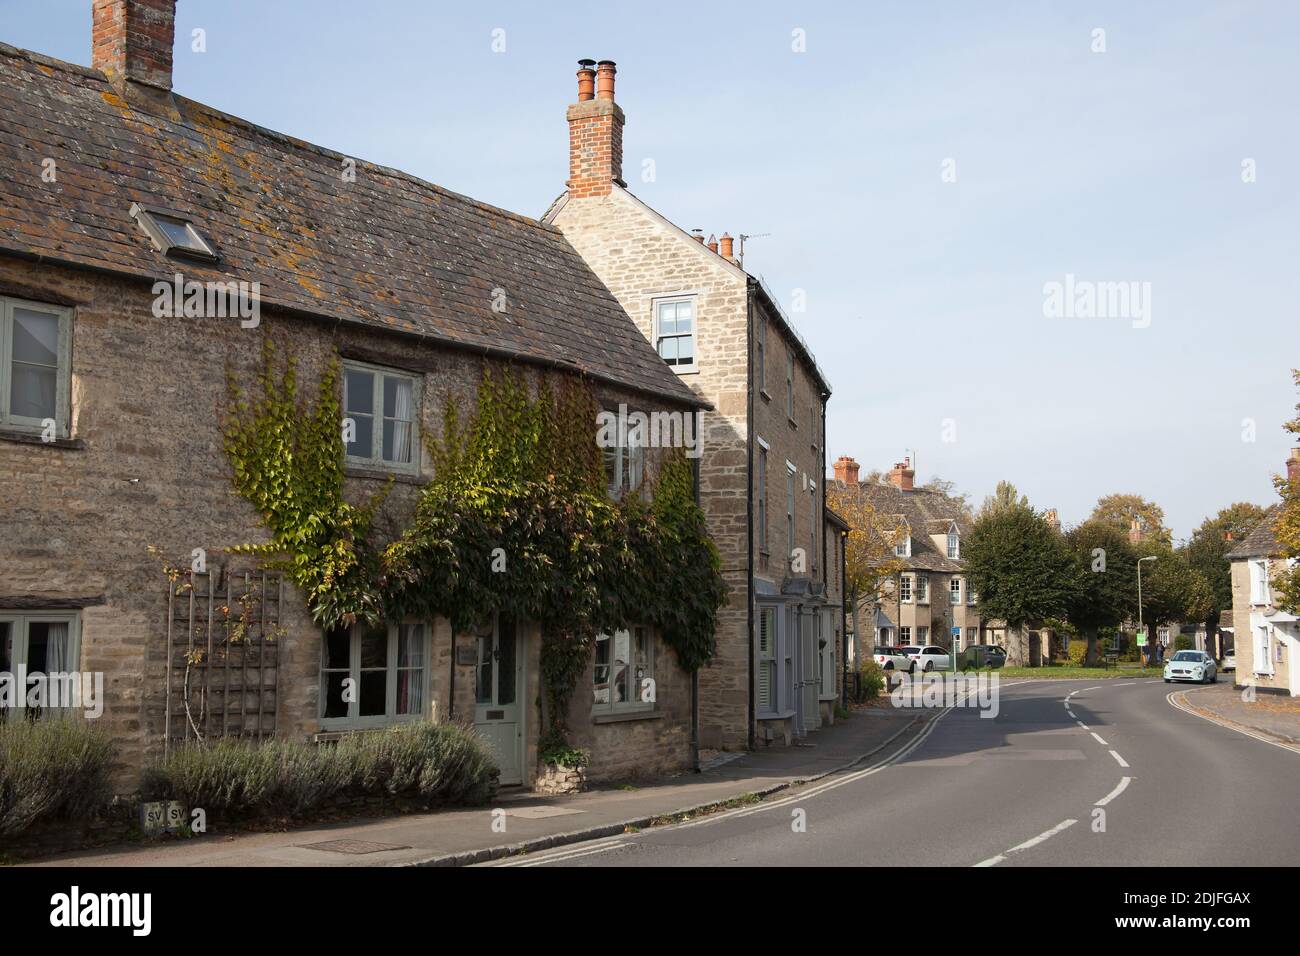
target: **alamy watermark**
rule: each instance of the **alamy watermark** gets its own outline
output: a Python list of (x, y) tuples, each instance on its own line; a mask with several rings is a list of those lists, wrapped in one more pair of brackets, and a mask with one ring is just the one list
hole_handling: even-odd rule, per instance
[(28, 672), (25, 666), (20, 664), (16, 672), (0, 671), (0, 710), (12, 710), (22, 707), (32, 710), (81, 710), (87, 718), (97, 718), (103, 715), (104, 677), (103, 672)]
[(995, 718), (999, 712), (999, 675), (980, 672), (969, 674), (935, 673), (931, 672), (906, 679), (890, 694), (892, 705), (899, 708), (937, 708), (963, 707), (979, 709), (981, 718)]
[(153, 315), (158, 318), (239, 318), (241, 328), (256, 328), (260, 323), (260, 281), (208, 281), (186, 280), (181, 273), (175, 273), (172, 282), (156, 281), (152, 289), (155, 297), (152, 307)]
[(687, 458), (700, 458), (702, 451), (699, 435), (699, 413), (675, 411), (629, 412), (626, 404), (620, 403), (617, 411), (600, 411), (596, 417), (597, 430), (596, 444), (602, 448), (645, 447), (662, 448), (683, 447)]
[(1063, 282), (1054, 280), (1046, 282), (1043, 287), (1043, 315), (1048, 318), (1109, 319), (1107, 318), (1131, 319), (1133, 328), (1148, 328), (1151, 323), (1151, 283), (1147, 281), (1098, 281), (1077, 279), (1073, 274), (1067, 274)]

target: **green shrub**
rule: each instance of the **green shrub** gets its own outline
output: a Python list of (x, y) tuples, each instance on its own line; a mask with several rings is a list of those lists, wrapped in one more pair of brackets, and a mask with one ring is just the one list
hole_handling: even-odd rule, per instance
[(106, 805), (110, 796), (110, 768), (114, 749), (108, 735), (96, 726), (76, 719), (55, 719), (7, 721), (0, 717), (0, 835), (16, 834), (43, 820), (89, 817)]
[(299, 817), (318, 811), (334, 797), (386, 795), (442, 804), (482, 804), (495, 793), (499, 772), (481, 739), (460, 725), (414, 722), (380, 731), (350, 735), (331, 745), (292, 740), (247, 741), (223, 740), (204, 746), (191, 745), (179, 748), (146, 769), (141, 787), (146, 799), (177, 799), (189, 806), (236, 815), (272, 814)]
[(540, 753), (539, 762), (543, 764), (551, 763), (560, 767), (571, 768), (586, 767), (589, 763), (589, 755), (581, 749), (567, 746), (557, 746)]
[(1195, 643), (1192, 636), (1180, 634), (1174, 640), (1173, 646), (1175, 651), (1186, 650), (1191, 650), (1195, 649)]
[(1087, 648), (1087, 637), (1079, 636), (1071, 638), (1068, 649), (1066, 653), (1067, 663), (1072, 666), (1083, 666), (1086, 660)]
[(885, 687), (885, 674), (882, 668), (871, 658), (862, 663), (860, 670), (862, 677), (861, 685), (862, 689), (861, 699), (868, 700), (876, 698)]

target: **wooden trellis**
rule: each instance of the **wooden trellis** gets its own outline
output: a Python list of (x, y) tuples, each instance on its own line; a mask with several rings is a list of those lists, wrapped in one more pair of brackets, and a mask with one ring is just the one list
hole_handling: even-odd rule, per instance
[(279, 573), (258, 569), (239, 571), (215, 568), (203, 572), (179, 571), (168, 584), (168, 598), (165, 745), (224, 737), (262, 738), (275, 736), (278, 704), (280, 625), (284, 581)]

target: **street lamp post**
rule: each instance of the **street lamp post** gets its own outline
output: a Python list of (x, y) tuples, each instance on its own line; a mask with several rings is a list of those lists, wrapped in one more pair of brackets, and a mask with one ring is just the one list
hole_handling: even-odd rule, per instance
[[(1138, 635), (1144, 635), (1142, 609), (1141, 564), (1146, 561), (1155, 561), (1158, 556), (1153, 555), (1140, 558), (1137, 563), (1138, 603), (1139, 622)], [(1148, 653), (1144, 650), (1143, 655), (1145, 667), (1148, 657)], [(1146, 647), (1150, 648), (1150, 643), (1148, 640)]]

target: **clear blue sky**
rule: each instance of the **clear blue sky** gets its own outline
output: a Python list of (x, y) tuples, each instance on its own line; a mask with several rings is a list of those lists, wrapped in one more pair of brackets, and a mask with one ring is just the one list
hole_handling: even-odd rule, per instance
[[(746, 262), (790, 307), (796, 288), (806, 292), (807, 310), (793, 316), (834, 386), (828, 450), (883, 469), (912, 449), (924, 479), (937, 472), (979, 501), (1003, 477), (1069, 523), (1083, 519), (1099, 495), (1122, 490), (1156, 499), (1178, 536), (1235, 499), (1268, 503), (1289, 443), (1280, 426), (1297, 402), (1288, 369), (1300, 364), (1300, 56), (1300, 5), (1290, 2), (1133, 2), (617, 3), (180, 0), (175, 88), (180, 93), (278, 130), (414, 174), (491, 203), (538, 216), (562, 189), (567, 170), (565, 107), (574, 97), (576, 58), (611, 58), (619, 63), (618, 99), (628, 114), (624, 166), (631, 189), (685, 228), (772, 235), (751, 241)], [(89, 0), (0, 0), (0, 40), (65, 59), (89, 63)], [(1042, 286), (1069, 273), (1086, 280), (1151, 282), (1150, 328), (1121, 319), (1047, 319)], [(193, 28), (207, 30), (207, 52), (190, 52)], [(941, 182), (941, 163), (956, 161), (957, 182)], [(645, 158), (655, 160), (657, 181), (639, 181)], [(1257, 182), (1241, 182), (1245, 158), (1256, 162)], [(794, 29), (806, 32), (806, 53), (791, 51)], [(1106, 53), (1091, 52), (1097, 27), (1105, 29)], [(1246, 418), (1256, 422), (1256, 442), (1241, 440)], [(943, 442), (944, 419), (955, 422), (956, 442)], [(505, 30), (505, 53), (491, 49), (497, 28)]]

